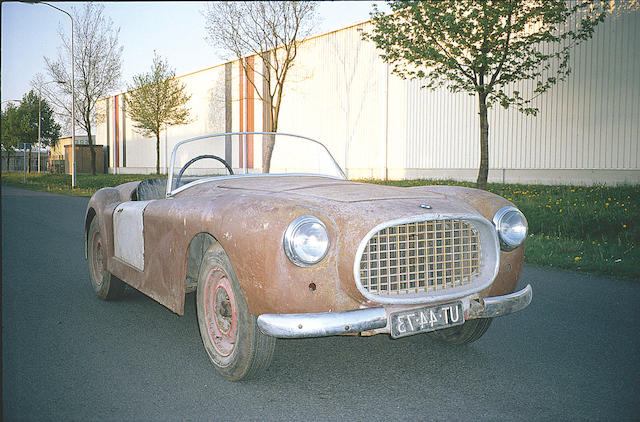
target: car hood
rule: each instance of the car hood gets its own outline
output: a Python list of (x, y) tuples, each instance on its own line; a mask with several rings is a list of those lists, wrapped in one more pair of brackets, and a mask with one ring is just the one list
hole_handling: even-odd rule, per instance
[(190, 198), (243, 197), (255, 207), (257, 199), (282, 205), (286, 203), (317, 210), (326, 214), (335, 215), (343, 214), (353, 221), (353, 214), (358, 215), (364, 220), (392, 219), (425, 214), (442, 215), (478, 214), (478, 210), (471, 206), (469, 202), (461, 200), (455, 195), (451, 195), (440, 186), (399, 187), (349, 181), (319, 176), (243, 176), (214, 179), (194, 186), (176, 195), (181, 198)]
[(399, 199), (434, 198), (443, 198), (444, 194), (419, 192), (407, 188), (366, 183), (355, 182), (316, 176), (276, 176), (272, 177), (249, 177), (226, 179), (217, 182), (212, 182), (216, 188), (263, 192), (274, 194), (280, 194), (284, 193), (303, 198), (316, 198), (331, 201), (346, 203), (364, 202)]

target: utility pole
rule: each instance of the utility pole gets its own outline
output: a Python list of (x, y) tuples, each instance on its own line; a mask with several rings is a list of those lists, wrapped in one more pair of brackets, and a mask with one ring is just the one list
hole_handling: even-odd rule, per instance
[(66, 11), (49, 3), (37, 1), (28, 1), (24, 0), (25, 3), (40, 4), (46, 5), (59, 11), (67, 15), (71, 22), (71, 79), (72, 101), (71, 122), (72, 120), (72, 161), (71, 165), (72, 169), (72, 189), (77, 188), (76, 177), (76, 157), (75, 151), (76, 147), (75, 138), (75, 83), (74, 70), (75, 66), (74, 55), (74, 21), (72, 16)]

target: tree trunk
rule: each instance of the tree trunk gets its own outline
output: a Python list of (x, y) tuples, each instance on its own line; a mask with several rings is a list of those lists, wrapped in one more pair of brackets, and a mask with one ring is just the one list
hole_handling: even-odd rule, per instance
[(488, 123), (486, 99), (486, 94), (478, 94), (479, 102), (480, 128), (480, 165), (476, 185), (478, 189), (486, 190), (488, 174), (489, 163), (488, 140), (489, 127)]
[(156, 134), (156, 174), (160, 175), (160, 130), (158, 130)]
[(91, 169), (92, 175), (96, 176), (96, 155), (95, 151), (93, 147), (93, 143), (91, 135), (91, 128), (92, 127), (88, 126), (87, 134), (88, 138), (88, 143), (90, 147), (91, 161)]
[[(266, 147), (264, 152), (263, 169), (263, 173), (267, 174), (270, 170), (270, 164), (275, 144), (275, 135), (268, 135), (267, 138)], [(277, 120), (272, 120), (269, 131), (272, 132), (277, 132)]]

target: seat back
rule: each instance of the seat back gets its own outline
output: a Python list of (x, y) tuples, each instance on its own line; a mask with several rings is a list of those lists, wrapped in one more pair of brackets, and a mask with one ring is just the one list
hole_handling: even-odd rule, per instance
[(167, 179), (145, 179), (138, 184), (136, 188), (136, 197), (138, 201), (161, 199), (165, 199)]

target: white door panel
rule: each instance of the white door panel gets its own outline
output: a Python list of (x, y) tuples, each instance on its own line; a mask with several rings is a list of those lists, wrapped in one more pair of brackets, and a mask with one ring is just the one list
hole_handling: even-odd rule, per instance
[(143, 216), (144, 210), (151, 201), (134, 201), (123, 203), (117, 206), (113, 214), (115, 257), (141, 271), (144, 271), (144, 237)]

